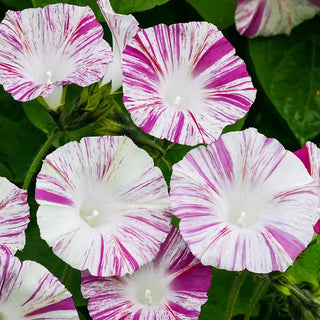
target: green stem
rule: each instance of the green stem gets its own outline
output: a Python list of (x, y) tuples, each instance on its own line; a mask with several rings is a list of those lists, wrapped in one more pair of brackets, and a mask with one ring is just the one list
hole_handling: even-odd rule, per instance
[(172, 165), (164, 158), (162, 158), (162, 160), (166, 165), (169, 171), (172, 171)]
[(124, 125), (125, 129), (125, 133), (135, 142), (139, 145), (143, 146), (147, 146), (154, 150), (158, 151), (159, 152), (161, 156), (160, 158), (165, 156), (165, 152), (163, 148), (160, 146), (154, 141), (153, 140), (151, 136), (150, 137), (148, 136), (144, 133), (140, 132), (138, 128), (134, 126), (130, 125)]
[(236, 278), (230, 291), (227, 307), (225, 315), (224, 320), (231, 320), (232, 318), (234, 307), (239, 294), (240, 289), (243, 282), (249, 271), (245, 270), (238, 274), (237, 274)]
[(52, 134), (49, 136), (47, 140), (42, 147), (39, 152), (34, 159), (28, 171), (24, 181), (23, 188), (23, 189), (27, 190), (30, 184), (32, 178), (38, 169), (41, 162), (43, 158), (46, 154), (48, 150), (52, 145), (53, 141), (59, 136), (60, 132), (59, 130), (54, 130)]
[(305, 292), (293, 284), (289, 284), (288, 287), (292, 294), (302, 303), (303, 307), (312, 313), (312, 315), (316, 316), (318, 320), (320, 317), (320, 305), (315, 301), (313, 299), (311, 295), (305, 293), (309, 293), (307, 291)]
[(256, 305), (260, 299), (262, 295), (265, 291), (269, 284), (269, 282), (265, 280), (267, 279), (261, 279), (260, 282), (257, 286), (252, 296), (246, 309), (246, 314), (245, 312), (244, 320), (249, 320), (253, 312)]

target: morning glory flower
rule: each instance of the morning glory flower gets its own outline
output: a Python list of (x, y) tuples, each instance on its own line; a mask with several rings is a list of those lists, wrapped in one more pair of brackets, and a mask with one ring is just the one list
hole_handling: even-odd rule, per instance
[(254, 100), (256, 91), (253, 87), (244, 62), (239, 57), (235, 56), (235, 50), (218, 29), (213, 25), (206, 22), (192, 22), (176, 24), (170, 26), (160, 25), (139, 31), (128, 43), (124, 50), (122, 59), (124, 104), (131, 114), (132, 120), (144, 131), (156, 137), (182, 144), (191, 145), (202, 143), (209, 143), (217, 139), (226, 125), (234, 123), (246, 114)]
[[(313, 143), (308, 141), (303, 148), (300, 149), (293, 153), (302, 161), (309, 173), (313, 178), (316, 182), (316, 183), (320, 185), (320, 149)], [(320, 218), (315, 225), (314, 227), (314, 231), (319, 234), (320, 234)], [(320, 212), (320, 208), (318, 208), (317, 211)], [(319, 193), (319, 200), (320, 198), (320, 191)]]
[(26, 241), (25, 236), (25, 230), (29, 222), (29, 206), (27, 200), (27, 191), (21, 189), (17, 187), (12, 183), (3, 177), (0, 177), (0, 247), (9, 253), (15, 254), (17, 250), (23, 250)]
[(130, 14), (128, 15), (116, 14), (112, 8), (109, 0), (96, 0), (112, 34), (113, 54), (113, 59), (111, 63), (107, 67), (103, 78), (101, 83), (102, 85), (111, 81), (112, 81), (112, 92), (118, 90), (122, 85), (122, 77), (123, 79), (121, 68), (122, 57), (122, 53), (128, 41), (137, 33), (139, 29), (137, 20)]
[(54, 253), (73, 267), (82, 270), (88, 269), (91, 274), (98, 276), (121, 276), (127, 273), (131, 273), (152, 260), (158, 252), (170, 229), (171, 215), (169, 211), (169, 197), (166, 183), (159, 168), (154, 167), (152, 158), (143, 150), (138, 148), (129, 138), (122, 137), (105, 136), (83, 138), (79, 143), (74, 141), (66, 144), (47, 156), (37, 179), (35, 197), (40, 206), (37, 215), (41, 236), (53, 249)]
[(304, 21), (313, 17), (320, 11), (320, 0), (251, 0), (238, 0), (238, 4), (235, 15), (236, 28), (240, 34), (250, 38), (258, 36), (268, 36), (281, 34), (285, 34), (289, 35), (293, 28)]
[(192, 254), (180, 235), (177, 229), (173, 227), (155, 259), (151, 262), (132, 274), (121, 277), (111, 277), (105, 278), (92, 276), (87, 272), (83, 272), (82, 279), (82, 293), (85, 298), (89, 298), (88, 308), (91, 316), (94, 320), (122, 319), (126, 320), (133, 319), (150, 320), (159, 319), (174, 320), (178, 319), (185, 320), (198, 319), (201, 305), (207, 301), (207, 292), (211, 284), (212, 273), (210, 267), (202, 265)]
[(70, 294), (54, 275), (49, 272), (44, 266), (32, 261), (25, 261), (21, 264), (19, 259), (9, 254), (0, 254), (0, 319), (16, 320), (21, 319), (50, 319), (63, 320), (61, 319), (75, 320), (79, 318)]
[(276, 270), (285, 271), (306, 247), (312, 238), (314, 225), (317, 220), (318, 187), (301, 162), (292, 152), (286, 150), (276, 139), (267, 138), (253, 128), (238, 132), (231, 132), (223, 135), (214, 143), (191, 150), (180, 163), (174, 164), (170, 192), (173, 213), (180, 219), (180, 232), (193, 253), (203, 264), (234, 271), (247, 270), (258, 273), (268, 273)]
[(44, 97), (49, 107), (56, 110), (61, 103), (62, 91), (62, 86), (73, 83), (84, 87), (100, 80), (108, 63), (112, 60), (112, 53), (109, 45), (103, 39), (103, 30), (89, 7), (82, 7), (60, 3), (47, 6), (43, 8), (26, 9), (18, 12), (8, 11), (0, 26), (0, 82), (9, 93), (18, 101), (29, 101), (40, 96)]

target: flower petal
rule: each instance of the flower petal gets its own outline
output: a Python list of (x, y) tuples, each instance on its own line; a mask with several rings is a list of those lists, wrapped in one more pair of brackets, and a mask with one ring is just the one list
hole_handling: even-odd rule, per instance
[(243, 1), (238, 0), (238, 4), (235, 15), (236, 28), (240, 34), (250, 38), (255, 37), (260, 35), (265, 36), (275, 35), (284, 33), (289, 35), (292, 29), (293, 28), (305, 20), (310, 19), (318, 13), (320, 9), (320, 0), (241, 0)]
[(7, 178), (0, 177), (0, 189), (2, 193), (0, 196), (0, 246), (4, 246), (6, 251), (15, 254), (17, 250), (22, 250), (25, 245), (25, 234), (24, 232), (29, 222), (29, 206), (27, 200), (27, 191), (20, 189), (6, 179)]
[(126, 45), (131, 38), (138, 32), (139, 28), (138, 26), (139, 24), (132, 14), (124, 15), (115, 13), (112, 8), (109, 0), (96, 0), (112, 34), (113, 52), (113, 61), (108, 65), (104, 76), (102, 82), (104, 84), (112, 81), (112, 91), (115, 91), (122, 86), (122, 78), (123, 78), (121, 70), (122, 53)]
[(21, 264), (18, 258), (8, 254), (0, 254), (0, 315), (7, 319), (20, 319), (24, 318), (33, 319), (65, 319), (74, 320), (79, 318), (70, 294), (54, 275), (41, 265), (32, 261), (25, 261)]
[[(320, 150), (317, 146), (317, 145), (313, 143), (308, 141), (303, 148), (299, 149), (293, 153), (302, 161), (309, 173), (319, 186), (320, 186)], [(320, 218), (315, 225), (314, 227), (314, 231), (319, 234), (320, 234)], [(318, 212), (318, 217), (320, 213), (320, 208), (319, 206), (317, 210)], [(320, 189), (318, 195), (320, 201)]]
[(207, 299), (207, 292), (210, 286), (212, 277), (211, 268), (203, 266), (191, 253), (176, 228), (172, 227), (171, 231), (165, 241), (162, 245), (158, 255), (153, 262), (143, 267), (131, 275), (120, 277), (99, 278), (91, 275), (87, 272), (82, 272), (82, 292), (84, 297), (89, 299), (88, 309), (91, 316), (94, 320), (119, 319), (135, 319), (146, 320), (150, 319), (183, 320), (198, 319), (201, 305), (205, 303)]
[(181, 233), (194, 255), (204, 263), (229, 270), (240, 270), (247, 269), (254, 272), (265, 273), (275, 270), (284, 271), (307, 246), (313, 235), (313, 226), (317, 219), (316, 213), (318, 188), (301, 163), (291, 152), (285, 150), (279, 142), (265, 137), (252, 128), (241, 132), (233, 132), (223, 135), (214, 143), (205, 147), (199, 147), (189, 152), (184, 159), (173, 167), (170, 195), (173, 213), (181, 219), (180, 226)]
[(47, 157), (37, 178), (36, 199), (40, 205), (37, 216), (42, 238), (46, 240), (56, 254), (72, 266), (81, 270), (88, 269), (92, 274), (101, 276), (122, 275), (132, 272), (153, 259), (169, 231), (171, 218), (169, 211), (169, 200), (167, 186), (159, 168), (155, 167), (151, 158), (145, 151), (140, 149), (128, 138), (120, 137), (92, 137), (82, 139), (80, 143), (71, 142), (58, 149)]
[(299, 149), (293, 153), (302, 161), (309, 173), (315, 181), (319, 184), (320, 182), (320, 150), (317, 146), (317, 145), (313, 143), (308, 141), (303, 148)]
[(16, 100), (23, 101), (32, 100), (39, 96), (48, 97), (57, 86), (74, 83), (80, 86), (87, 86), (100, 80), (107, 65), (112, 60), (112, 55), (109, 45), (103, 39), (103, 30), (89, 7), (81, 7), (65, 4), (55, 4), (40, 8), (28, 9), (18, 12), (8, 11), (0, 26), (0, 83), (4, 86), (5, 90), (11, 93)]
[(225, 126), (234, 122), (243, 117), (249, 109), (255, 97), (256, 92), (253, 87), (244, 62), (239, 58), (235, 56), (235, 50), (216, 27), (206, 22), (191, 22), (184, 24), (177, 24), (169, 26), (161, 25), (139, 31), (135, 37), (128, 43), (123, 53), (123, 81), (124, 103), (136, 125), (154, 136), (178, 143), (192, 145), (212, 142), (218, 137)]

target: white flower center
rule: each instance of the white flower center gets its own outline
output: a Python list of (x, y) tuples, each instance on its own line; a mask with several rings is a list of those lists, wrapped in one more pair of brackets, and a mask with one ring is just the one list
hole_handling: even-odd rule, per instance
[(110, 214), (114, 210), (110, 207), (109, 209), (105, 207), (104, 208), (97, 210), (99, 209), (84, 209), (80, 210), (80, 217), (90, 226), (94, 228), (106, 225), (110, 219)]
[(234, 189), (229, 187), (227, 193), (224, 197), (227, 204), (226, 208), (227, 212), (227, 222), (236, 226), (240, 228), (248, 228), (252, 226), (257, 223), (261, 216), (262, 211), (267, 207), (266, 202), (260, 196), (256, 196), (254, 192), (253, 194), (248, 184), (244, 183), (244, 184), (239, 185)]
[(162, 80), (162, 84), (160, 84), (159, 95), (168, 106), (178, 110), (195, 109), (201, 102), (203, 95), (201, 92), (202, 87), (200, 81), (194, 78), (189, 74), (185, 71), (181, 70), (168, 75)]
[(152, 304), (152, 296), (151, 291), (150, 289), (146, 289), (145, 292), (145, 296), (147, 303), (148, 306), (151, 306)]
[(178, 95), (174, 100), (173, 104), (178, 108), (180, 107), (180, 105), (182, 98)]
[(166, 297), (168, 293), (168, 280), (166, 276), (162, 271), (158, 269), (154, 269), (154, 266), (152, 264), (148, 264), (137, 271), (130, 276), (128, 284), (128, 292), (131, 299), (137, 303), (141, 304), (148, 307), (156, 306), (160, 304)]
[(91, 210), (84, 210), (80, 211), (80, 215), (82, 219), (86, 221), (90, 226), (95, 227), (100, 225), (101, 221), (101, 215), (99, 215), (99, 211), (95, 209)]
[(109, 185), (109, 183), (102, 183), (101, 185), (93, 187), (84, 191), (85, 194), (83, 196), (84, 201), (79, 211), (80, 216), (89, 226), (93, 228), (104, 227), (108, 226), (110, 227), (118, 222), (118, 220), (128, 209), (129, 204), (124, 201), (125, 200), (119, 198), (115, 189), (114, 191), (113, 185)]
[(237, 225), (242, 228), (243, 227), (245, 226), (245, 221), (246, 213), (242, 211), (240, 214), (240, 216), (238, 220), (236, 221), (236, 225)]
[(240, 228), (247, 228), (253, 225), (257, 221), (258, 217), (258, 212), (256, 212), (254, 208), (250, 208), (250, 210), (248, 206), (246, 209), (239, 209), (239, 207), (234, 207), (230, 210), (229, 215), (229, 223), (233, 224), (239, 227)]

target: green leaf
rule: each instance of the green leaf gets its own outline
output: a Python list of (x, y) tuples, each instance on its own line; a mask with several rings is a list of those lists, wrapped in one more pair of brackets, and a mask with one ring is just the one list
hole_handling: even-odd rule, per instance
[(151, 9), (156, 6), (164, 4), (170, 0), (111, 0), (111, 5), (115, 12), (119, 13), (126, 14), (139, 11), (143, 11)]
[(320, 17), (316, 18), (303, 24), (294, 30), (290, 37), (284, 35), (267, 38), (257, 38), (249, 41), (249, 49), (257, 75), (262, 86), (271, 101), (282, 116), (288, 123), (290, 128), (302, 145), (308, 140), (320, 133), (320, 103), (319, 99), (320, 89), (320, 36), (319, 32), (320, 26)]
[(174, 143), (170, 143), (169, 147), (167, 148), (166, 149), (166, 153), (165, 157), (167, 161), (168, 160), (171, 165), (173, 165), (183, 159), (184, 156), (192, 149), (196, 148), (198, 146), (190, 146), (182, 145)]
[(17, 10), (21, 10), (23, 9), (32, 7), (32, 4), (30, 0), (1, 0), (4, 4), (10, 8)]
[(42, 131), (47, 134), (51, 133), (56, 126), (55, 122), (49, 113), (47, 109), (43, 106), (36, 100), (32, 100), (23, 104), (23, 108), (28, 118), (32, 123), (33, 125)]
[(225, 133), (233, 131), (238, 131), (242, 130), (243, 127), (245, 123), (246, 116), (240, 119), (236, 122), (233, 124), (229, 125), (224, 128), (222, 133)]
[(0, 163), (0, 177), (5, 177), (9, 180), (13, 180), (13, 178), (12, 174), (7, 166), (1, 162)]
[(6, 164), (7, 168), (12, 174), (13, 181), (17, 183), (21, 183), (34, 156), (37, 152), (39, 147), (44, 139), (43, 135), (39, 134), (40, 132), (31, 126), (26, 118), (18, 122), (15, 122), (0, 114), (0, 124), (1, 122), (0, 131), (0, 161)]
[(96, 0), (32, 0), (33, 6), (36, 7), (43, 7), (50, 4), (61, 3), (65, 3), (80, 6), (90, 6), (98, 20), (101, 22), (105, 21), (104, 20), (103, 16), (97, 4)]
[[(208, 293), (208, 300), (206, 304), (202, 306), (199, 320), (223, 319), (226, 312), (227, 305), (227, 301), (229, 294), (230, 289), (234, 281), (236, 276), (235, 272), (218, 269), (213, 268), (212, 277), (212, 284), (210, 289)], [(235, 305), (233, 313), (234, 316), (242, 314), (245, 314), (248, 304), (257, 285), (257, 283), (254, 279), (254, 273), (249, 273), (241, 287), (240, 292)], [(257, 304), (252, 315), (254, 316), (258, 315), (259, 311), (259, 304)]]
[[(151, 9), (156, 6), (164, 4), (170, 0), (114, 0), (110, 2), (115, 12), (123, 14), (127, 14), (132, 12), (143, 11)], [(82, 6), (90, 6), (99, 21), (103, 23), (104, 19), (103, 16), (97, 4), (96, 0), (32, 0), (33, 6), (36, 7), (43, 7), (49, 4), (60, 3), (65, 3)], [(6, 0), (9, 2), (10, 0)]]
[(234, 24), (234, 19), (235, 11), (237, 4), (237, 0), (185, 0), (193, 6), (204, 19), (216, 25), (220, 29), (224, 29)]
[(294, 264), (290, 267), (286, 273), (294, 278), (295, 282), (307, 282), (312, 285), (314, 289), (318, 289), (319, 287), (320, 265), (320, 242), (318, 241), (309, 246), (297, 259)]
[(0, 176), (5, 176), (17, 184), (22, 183), (31, 162), (46, 137), (37, 129), (32, 125), (26, 116), (21, 106), (21, 103), (13, 99), (11, 95), (4, 91), (2, 87), (0, 86), (0, 157)]

